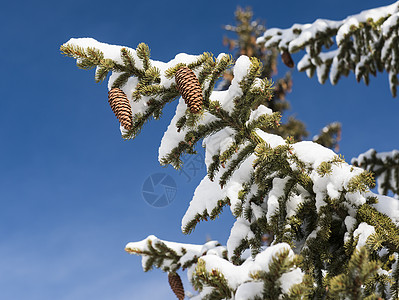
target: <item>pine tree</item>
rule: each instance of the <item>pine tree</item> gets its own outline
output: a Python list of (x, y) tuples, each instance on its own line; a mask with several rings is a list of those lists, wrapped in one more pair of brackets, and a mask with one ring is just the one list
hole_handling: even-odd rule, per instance
[[(159, 118), (165, 105), (179, 98), (176, 111), (163, 137), (159, 151), (160, 163), (180, 168), (182, 154), (194, 154), (197, 142), (202, 141), (205, 151), (206, 175), (197, 188), (182, 221), (182, 231), (189, 235), (202, 220), (214, 219), (225, 209), (229, 209), (236, 219), (225, 247), (214, 240), (201, 245), (163, 241), (152, 235), (142, 241), (127, 243), (125, 251), (142, 257), (144, 271), (159, 268), (167, 273), (174, 293), (180, 299), (184, 290), (176, 276), (177, 272), (186, 271), (193, 288), (198, 292), (192, 299), (397, 299), (399, 295), (399, 209), (397, 199), (377, 194), (371, 191), (375, 184), (372, 171), (347, 164), (343, 158), (329, 149), (311, 141), (297, 141), (270, 133), (270, 129), (279, 128), (281, 114), (267, 107), (264, 100), (272, 98), (273, 86), (269, 79), (261, 77), (262, 65), (259, 59), (242, 55), (235, 60), (229, 55), (223, 54), (216, 57), (208, 53), (196, 56), (181, 53), (167, 63), (151, 60), (149, 47), (142, 43), (135, 49), (104, 44), (91, 39), (72, 39), (60, 47), (63, 54), (77, 59), (78, 66), (84, 69), (96, 68), (95, 77), (97, 81), (104, 80), (110, 71), (109, 88), (119, 88), (128, 98), (131, 109), (131, 128), (120, 127), (123, 138), (133, 139), (148, 120)], [(181, 96), (182, 87), (178, 87), (175, 81), (176, 74), (183, 67), (193, 71), (201, 87), (202, 97), (201, 110), (193, 112)], [(215, 91), (216, 81), (232, 66), (233, 78), (228, 90)], [(273, 240), (270, 246), (263, 246), (262, 237), (273, 232)], [(370, 155), (374, 162), (384, 158)]]

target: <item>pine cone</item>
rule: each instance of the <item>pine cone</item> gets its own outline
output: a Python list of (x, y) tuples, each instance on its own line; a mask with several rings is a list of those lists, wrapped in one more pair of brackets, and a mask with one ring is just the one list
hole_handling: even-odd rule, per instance
[(132, 126), (132, 115), (131, 106), (128, 99), (126, 95), (121, 89), (117, 88), (113, 88), (109, 91), (108, 96), (108, 101), (115, 115), (118, 119), (121, 124), (126, 130), (130, 130)]
[(175, 80), (179, 91), (186, 103), (192, 113), (198, 113), (201, 111), (201, 107), (203, 102), (202, 90), (199, 82), (197, 78), (192, 70), (186, 67), (181, 67), (183, 68), (178, 69), (175, 75)]
[(293, 60), (289, 52), (288, 51), (284, 51), (281, 55), (282, 60), (285, 65), (290, 68), (293, 68), (295, 65)]
[(168, 274), (168, 278), (169, 284), (172, 290), (176, 296), (179, 300), (183, 300), (185, 298), (185, 294), (183, 285), (180, 277), (177, 273), (173, 272), (169, 272)]

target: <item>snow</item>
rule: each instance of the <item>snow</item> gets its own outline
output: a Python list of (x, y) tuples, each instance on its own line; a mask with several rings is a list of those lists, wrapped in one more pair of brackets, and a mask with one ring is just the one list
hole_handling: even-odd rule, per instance
[(255, 204), (256, 203), (251, 203), (250, 205), (254, 216), (256, 220), (257, 219), (261, 219), (260, 218), (264, 217), (264, 211), (263, 207), (260, 206)]
[[(73, 45), (78, 46), (84, 48), (95, 48), (102, 51), (104, 55), (104, 58), (109, 59), (111, 59), (119, 63), (122, 63), (122, 60), (120, 56), (120, 51), (122, 48), (126, 48), (127, 49), (133, 54), (134, 58), (137, 58), (136, 51), (127, 47), (117, 46), (119, 45), (113, 45), (105, 43), (98, 42), (98, 41), (92, 38), (71, 38), (69, 41), (64, 44), (64, 46), (70, 44), (68, 45)], [(142, 68), (142, 65), (137, 66)]]
[[(171, 121), (161, 141), (158, 154), (158, 159), (160, 163), (163, 158), (167, 156), (175, 147), (177, 147), (180, 141), (184, 141), (184, 138), (186, 134), (190, 129), (186, 127), (182, 128), (179, 133), (176, 125), (179, 119), (184, 116), (186, 111), (187, 107), (182, 97), (180, 97), (174, 116)], [(211, 120), (213, 118), (207, 114), (205, 117)]]
[(271, 147), (276, 147), (280, 145), (284, 145), (285, 144), (285, 140), (281, 137), (277, 135), (267, 133), (261, 130), (257, 129), (255, 132), (264, 140), (265, 140), (267, 144)]
[(287, 215), (286, 218), (289, 218), (293, 216), (297, 213), (297, 209), (300, 204), (304, 202), (304, 196), (305, 192), (304, 194), (297, 195), (291, 195), (286, 203), (286, 211)]
[(272, 110), (263, 105), (260, 105), (257, 109), (252, 111), (248, 120), (246, 123), (246, 125), (247, 125), (254, 120), (258, 119), (260, 116), (265, 115), (269, 115), (273, 113)]
[(283, 197), (286, 184), (290, 178), (286, 177), (282, 179), (280, 178), (274, 178), (273, 181), (273, 187), (269, 193), (267, 201), (268, 206), (267, 209), (267, 213), (266, 217), (268, 222), (271, 222), (271, 217), (275, 214), (279, 207), (279, 197)]
[(322, 162), (332, 160), (336, 155), (332, 150), (324, 147), (319, 144), (309, 141), (304, 141), (293, 144), (292, 146), (295, 152), (299, 159), (309, 164), (314, 168), (317, 168)]
[(346, 199), (353, 205), (357, 206), (357, 207), (366, 203), (366, 198), (364, 194), (357, 191), (358, 192), (348, 193), (346, 195)]
[[(329, 72), (328, 67), (331, 63), (333, 61), (334, 57), (338, 55), (339, 50), (337, 48), (336, 50), (325, 52), (320, 53), (318, 59), (322, 62), (320, 65), (316, 59), (312, 58), (308, 55), (307, 58), (312, 64), (317, 66), (316, 69), (317, 76), (319, 83), (323, 84), (327, 78), (328, 70)], [(299, 65), (298, 66), (298, 70), (300, 70)], [(303, 70), (303, 65), (302, 68)]]
[(238, 58), (235, 64), (233, 72), (234, 77), (227, 91), (225, 98), (219, 100), (222, 104), (223, 108), (229, 112), (233, 112), (232, 111), (234, 107), (234, 103), (233, 98), (242, 96), (242, 90), (239, 85), (239, 82), (247, 75), (249, 68), (251, 64), (250, 59), (246, 56), (243, 55)]
[(252, 165), (255, 155), (251, 155), (244, 161), (232, 176), (223, 189), (219, 185), (220, 174), (218, 172), (213, 182), (206, 175), (202, 180), (194, 192), (194, 196), (182, 220), (182, 229), (198, 214), (202, 214), (205, 210), (209, 215), (214, 208), (218, 206), (218, 201), (229, 197), (231, 204), (231, 210), (233, 211), (238, 201), (238, 194), (241, 189), (243, 183), (249, 180), (252, 170)]
[(235, 295), (235, 300), (245, 300), (252, 299), (257, 296), (260, 297), (262, 296), (263, 286), (264, 286), (263, 282), (247, 282), (242, 284), (238, 287), (238, 288)]
[(224, 193), (217, 183), (212, 182), (206, 175), (195, 190), (193, 198), (190, 203), (189, 207), (186, 212), (182, 220), (182, 230), (187, 226), (189, 222), (195, 218), (197, 214), (201, 214), (206, 211), (210, 214), (213, 208), (217, 205), (217, 201), (224, 199)]
[(398, 22), (399, 16), (399, 12), (397, 12), (393, 14), (382, 24), (381, 29), (384, 36), (388, 36), (388, 35), (392, 29)]
[(242, 240), (253, 238), (254, 238), (254, 235), (250, 229), (250, 223), (246, 220), (242, 218), (237, 218), (237, 220), (232, 227), (230, 236), (227, 242), (228, 257), (231, 258), (234, 254), (234, 250), (241, 244)]
[(293, 285), (301, 283), (303, 279), (304, 273), (298, 268), (286, 273), (285, 273), (281, 276), (280, 281), (283, 294), (284, 293), (288, 293), (291, 288)]
[(331, 65), (329, 78), (332, 85), (334, 85), (338, 82), (339, 74), (339, 62), (338, 55), (334, 57)]
[(340, 195), (340, 193), (335, 185), (331, 182), (329, 182), (326, 186), (328, 196), (332, 199), (338, 199)]
[(364, 222), (363, 222), (361, 223), (360, 223), (356, 230), (355, 230), (353, 234), (354, 238), (358, 237), (358, 240), (356, 248), (357, 249), (359, 250), (362, 247), (366, 245), (367, 238), (371, 235), (375, 233), (375, 231), (374, 227)]
[(249, 281), (250, 279), (247, 265), (244, 263), (243, 265), (237, 266), (226, 260), (215, 256), (206, 255), (201, 258), (205, 263), (206, 268), (207, 272), (213, 273), (212, 272), (214, 269), (222, 273), (227, 281), (230, 287), (234, 290), (241, 284), (246, 281)]
[(351, 216), (347, 216), (344, 221), (345, 224), (348, 232), (352, 232), (357, 221), (355, 220), (357, 219)]
[(387, 61), (389, 56), (391, 55), (391, 51), (393, 42), (396, 37), (395, 35), (391, 35), (386, 41), (383, 46), (382, 50), (381, 51), (381, 57), (383, 61)]
[(380, 212), (386, 215), (392, 219), (397, 226), (399, 226), (399, 203), (398, 199), (392, 198), (387, 196), (374, 194), (372, 193), (368, 193), (371, 195), (377, 197), (379, 203), (373, 204), (373, 207), (377, 209)]
[(307, 68), (311, 66), (311, 60), (309, 55), (307, 54), (305, 54), (297, 64), (297, 68), (299, 71), (303, 71), (307, 69)]
[(205, 163), (208, 168), (212, 162), (212, 158), (215, 154), (219, 154), (226, 150), (227, 150), (228, 146), (233, 142), (232, 138), (235, 133), (235, 130), (229, 127), (227, 127), (205, 138), (204, 139), (202, 145), (205, 149)]
[[(315, 38), (318, 31), (324, 31), (330, 28), (337, 28), (340, 24), (341, 22), (327, 20), (325, 19), (318, 19), (312, 24), (306, 24), (300, 27), (302, 31), (299, 35), (295, 40), (289, 43), (289, 50), (290, 52), (295, 49), (301, 47), (311, 39)], [(294, 28), (298, 28), (298, 24), (296, 24)]]

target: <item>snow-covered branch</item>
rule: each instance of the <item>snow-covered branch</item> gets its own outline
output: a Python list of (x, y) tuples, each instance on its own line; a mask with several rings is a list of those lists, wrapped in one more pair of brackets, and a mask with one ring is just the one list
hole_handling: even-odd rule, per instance
[(397, 75), (399, 71), (398, 33), (399, 23), (399, 1), (390, 5), (363, 11), (358, 14), (349, 16), (343, 20), (337, 21), (318, 19), (310, 24), (295, 24), (290, 28), (286, 29), (272, 28), (268, 30), (256, 42), (263, 44), (268, 48), (277, 48), (282, 52), (286, 51), (293, 53), (304, 49), (306, 53), (297, 64), (298, 71), (305, 71), (310, 78), (316, 71), (319, 83), (324, 83), (329, 76), (331, 84), (336, 84), (341, 75), (347, 76), (350, 72), (354, 72), (358, 82), (362, 79), (368, 85), (370, 73), (375, 76), (377, 72), (388, 71), (390, 86), (392, 93), (395, 97), (398, 83)]
[(387, 195), (389, 191), (393, 192), (399, 198), (399, 151), (395, 150), (388, 152), (383, 152), (377, 153), (375, 149), (371, 149), (366, 152), (362, 154), (360, 154), (357, 158), (353, 158), (351, 162), (354, 165), (360, 167), (373, 173), (377, 180), (378, 188), (378, 192), (383, 195)]

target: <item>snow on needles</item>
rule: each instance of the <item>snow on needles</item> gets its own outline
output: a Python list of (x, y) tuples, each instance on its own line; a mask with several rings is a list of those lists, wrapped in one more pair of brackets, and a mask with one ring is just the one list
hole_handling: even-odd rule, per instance
[[(280, 243), (278, 244), (267, 248), (253, 258), (251, 257), (246, 260), (242, 265), (237, 266), (219, 257), (215, 256), (207, 255), (201, 258), (205, 263), (206, 268), (208, 272), (212, 272), (212, 270), (217, 270), (226, 276), (225, 277), (229, 285), (233, 290), (237, 290), (236, 299), (250, 299), (256, 296), (260, 296), (262, 291), (259, 286), (251, 284), (249, 285), (244, 283), (251, 281), (251, 276), (257, 272), (269, 272), (269, 267), (273, 258), (277, 258), (280, 253), (285, 250), (289, 253), (287, 259), (294, 259), (294, 252), (287, 243)], [(294, 268), (281, 276), (279, 280), (282, 286), (283, 293), (287, 293), (292, 286), (302, 281), (304, 274), (299, 268)], [(252, 290), (248, 289), (250, 288), (255, 288)]]
[(359, 250), (362, 247), (366, 245), (367, 238), (371, 235), (375, 233), (375, 230), (373, 226), (369, 225), (366, 223), (362, 222), (362, 224), (361, 222), (355, 231), (354, 230), (353, 236), (358, 238), (357, 246), (355, 247)]

